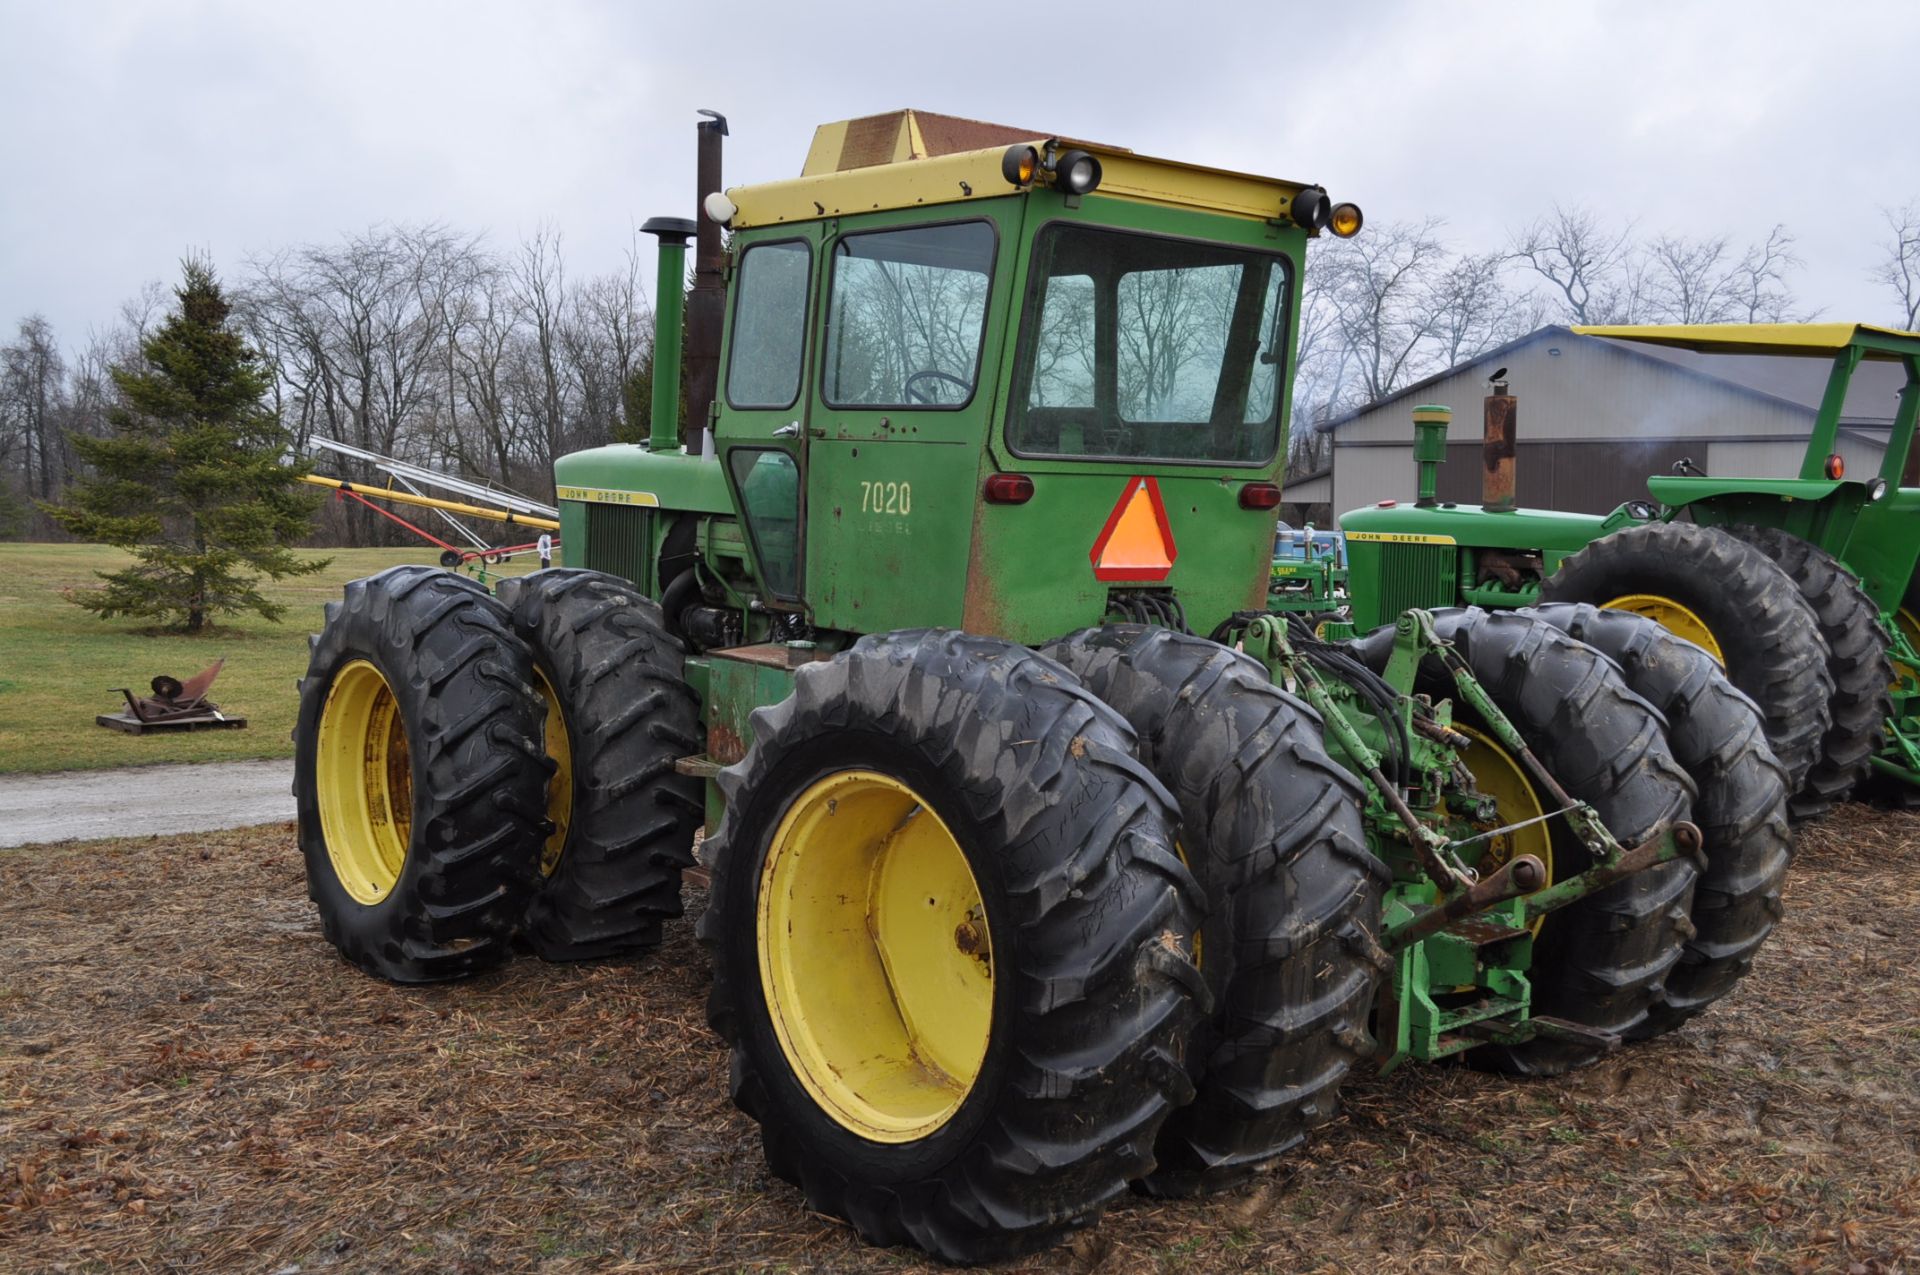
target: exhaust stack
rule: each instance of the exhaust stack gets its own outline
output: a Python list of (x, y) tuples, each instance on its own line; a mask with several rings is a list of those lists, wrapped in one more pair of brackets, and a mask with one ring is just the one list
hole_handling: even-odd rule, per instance
[(1513, 512), (1516, 508), (1516, 469), (1517, 399), (1507, 392), (1506, 369), (1501, 368), (1490, 382), (1492, 392), (1484, 400), (1482, 505), (1486, 510), (1494, 512)]
[(725, 306), (724, 253), (721, 227), (706, 212), (707, 196), (723, 190), (723, 142), (729, 132), (726, 118), (718, 112), (703, 109), (698, 112), (703, 118), (698, 125), (697, 194), (694, 217), (697, 231), (693, 281), (686, 312), (686, 367), (688, 410), (684, 441), (692, 452), (704, 449), (704, 434), (711, 426), (711, 408), (716, 396), (720, 345)]
[(681, 445), (679, 415), (686, 245), (696, 234), (696, 222), (681, 218), (655, 217), (642, 224), (641, 231), (659, 238), (655, 301), (655, 328), (649, 450), (655, 453), (676, 450)]

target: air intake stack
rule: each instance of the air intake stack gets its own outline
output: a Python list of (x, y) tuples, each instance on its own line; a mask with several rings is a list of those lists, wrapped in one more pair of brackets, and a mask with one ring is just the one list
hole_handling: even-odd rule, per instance
[(670, 217), (650, 218), (641, 228), (643, 233), (655, 235), (659, 241), (655, 299), (655, 331), (649, 449), (656, 453), (676, 450), (681, 446), (679, 414), (683, 320), (685, 307), (684, 287), (686, 244), (697, 234), (695, 221)]
[(1414, 457), (1416, 462), (1418, 490), (1416, 505), (1423, 508), (1433, 507), (1437, 502), (1438, 465), (1445, 461), (1446, 443), (1452, 409), (1443, 405), (1421, 405), (1412, 409), (1415, 432)]

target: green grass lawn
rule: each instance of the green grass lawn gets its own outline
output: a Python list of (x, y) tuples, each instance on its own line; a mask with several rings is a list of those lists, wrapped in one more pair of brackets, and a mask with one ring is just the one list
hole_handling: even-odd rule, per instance
[[(94, 572), (115, 570), (130, 560), (123, 552), (103, 546), (0, 543), (0, 773), (41, 772), (139, 764), (290, 756), (296, 705), (295, 683), (306, 667), (307, 635), (320, 627), (324, 602), (339, 598), (344, 582), (400, 563), (435, 563), (435, 548), (331, 551), (332, 565), (320, 574), (265, 586), (266, 595), (289, 606), (281, 623), (223, 616), (208, 633), (192, 637), (155, 631), (144, 623), (122, 620), (102, 621), (65, 600), (63, 590), (94, 587)], [(134, 737), (96, 725), (95, 716), (125, 706), (114, 687), (128, 686), (143, 694), (151, 677), (163, 673), (185, 679), (223, 656), (227, 662), (211, 695), (224, 711), (249, 718), (246, 729)], [(509, 574), (532, 569), (538, 561), (530, 553), (503, 568)]]

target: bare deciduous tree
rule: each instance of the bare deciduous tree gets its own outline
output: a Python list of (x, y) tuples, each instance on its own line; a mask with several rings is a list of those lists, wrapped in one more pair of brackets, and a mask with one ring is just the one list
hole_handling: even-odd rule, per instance
[(1641, 289), (1635, 268), (1631, 226), (1608, 229), (1590, 209), (1555, 207), (1548, 213), (1512, 235), (1508, 252), (1559, 293), (1567, 320), (1579, 324), (1634, 321)]
[(1896, 307), (1894, 323), (1904, 331), (1920, 330), (1920, 199), (1899, 208), (1888, 208), (1883, 210), (1891, 235), (1884, 257), (1872, 270), (1871, 277), (1892, 291)]

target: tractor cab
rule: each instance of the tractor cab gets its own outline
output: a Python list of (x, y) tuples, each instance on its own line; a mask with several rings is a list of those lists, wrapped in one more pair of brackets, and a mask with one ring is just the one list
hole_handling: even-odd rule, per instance
[[(909, 111), (821, 127), (799, 178), (703, 193), (702, 222), (726, 229), (724, 310), (712, 335), (687, 325), (689, 367), (708, 341), (718, 356), (710, 405), (691, 394), (684, 438), (670, 365), (660, 364), (652, 440), (564, 457), (557, 467), (563, 537), (574, 563), (620, 574), (669, 603), (673, 621), (697, 647), (803, 636), (833, 650), (860, 633), (932, 624), (1034, 642), (1106, 618), (1182, 617), (1201, 633), (1265, 600), (1286, 434), (1290, 369), (1306, 240), (1323, 230), (1357, 232), (1361, 214), (1311, 186), (1148, 157), (1023, 130)], [(662, 219), (661, 333), (677, 327), (678, 246), (700, 228)]]

